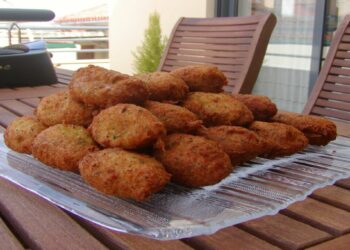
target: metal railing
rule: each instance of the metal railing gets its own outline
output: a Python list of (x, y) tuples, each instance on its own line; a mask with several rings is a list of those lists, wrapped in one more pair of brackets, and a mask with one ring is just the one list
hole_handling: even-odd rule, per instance
[[(65, 25), (53, 24), (27, 23), (20, 23), (19, 26), (21, 29), (21, 43), (36, 40), (46, 40), (48, 47), (48, 51), (53, 55), (52, 58), (53, 64), (58, 67), (73, 69), (89, 64), (97, 64), (105, 67), (109, 67), (109, 58), (108, 29), (108, 25)], [(0, 47), (7, 45), (9, 36), (8, 31), (11, 24), (7, 23), (0, 23)], [(18, 36), (17, 31), (10, 35), (17, 43)]]

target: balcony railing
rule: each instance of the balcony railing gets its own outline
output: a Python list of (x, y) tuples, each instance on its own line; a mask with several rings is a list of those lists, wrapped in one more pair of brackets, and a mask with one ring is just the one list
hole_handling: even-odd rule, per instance
[[(75, 69), (90, 64), (95, 64), (109, 68), (109, 55), (108, 32), (108, 25), (68, 25), (60, 25), (54, 24), (50, 25), (46, 24), (44, 25), (36, 23), (20, 23), (19, 25), (21, 29), (21, 43), (37, 40), (45, 40), (47, 43), (48, 50), (52, 55), (53, 64), (57, 67), (69, 69)], [(7, 23), (0, 23), (0, 47), (8, 45), (9, 39), (8, 29), (10, 25)], [(11, 32), (12, 43), (18, 43), (18, 32), (15, 30)]]

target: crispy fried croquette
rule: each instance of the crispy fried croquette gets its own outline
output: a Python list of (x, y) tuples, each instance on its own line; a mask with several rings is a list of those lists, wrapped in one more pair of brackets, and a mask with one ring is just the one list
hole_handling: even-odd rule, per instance
[(264, 150), (264, 144), (258, 135), (252, 131), (242, 127), (232, 126), (227, 126), (223, 125), (225, 126), (220, 126), (207, 128), (203, 128), (199, 130), (199, 134), (211, 140), (218, 142), (222, 146), (224, 150), (230, 157), (232, 164), (235, 165), (241, 164), (252, 159), (261, 154)]
[(230, 95), (222, 93), (214, 93), (194, 92), (189, 94), (186, 100), (184, 101), (183, 106), (191, 111), (197, 115), (204, 123), (207, 126), (229, 125), (244, 126), (248, 125), (252, 122), (254, 118), (252, 113), (244, 104), (237, 100), (236, 100)]
[(337, 129), (335, 124), (331, 121), (321, 117), (308, 115), (304, 115), (295, 113), (280, 113), (273, 117), (273, 121), (282, 123), (290, 125), (302, 131), (309, 140), (309, 143), (315, 145), (326, 145), (331, 141), (336, 139), (337, 133)]
[(266, 121), (267, 121), (274, 116), (277, 112), (277, 107), (267, 96), (263, 96), (246, 94), (236, 94), (238, 95), (233, 95), (234, 98), (240, 101), (246, 105), (250, 110), (253, 114), (255, 120)]
[(168, 133), (176, 133), (174, 132), (183, 133), (189, 133), (193, 132), (202, 126), (202, 121), (198, 119), (196, 115), (187, 109), (182, 107), (166, 103), (162, 103), (153, 101), (146, 101), (144, 107), (148, 110), (154, 115), (161, 121), (162, 121)]
[(208, 65), (202, 64), (204, 65), (192, 65), (181, 67), (171, 71), (170, 73), (175, 76), (182, 78), (186, 83), (189, 87), (190, 91), (195, 92), (195, 91), (206, 92), (213, 92), (215, 93), (223, 91), (223, 86), (227, 85), (228, 82), (226, 77), (223, 72), (220, 71), (216, 66), (212, 65)]
[(282, 156), (290, 155), (302, 150), (308, 145), (308, 140), (302, 132), (292, 126), (280, 123), (274, 122), (271, 123), (259, 121), (254, 121), (249, 128), (249, 129), (257, 133), (263, 141), (264, 145), (264, 151), (262, 154), (263, 157), (272, 158)]
[(41, 122), (47, 126), (52, 126), (58, 124), (72, 124), (76, 125), (87, 126), (91, 123), (93, 115), (94, 110), (95, 110), (92, 106), (86, 105), (80, 102), (75, 101), (70, 95), (68, 91), (56, 93), (43, 98), (40, 102), (36, 110), (36, 114), (38, 118)]
[(172, 174), (172, 180), (176, 183), (190, 187), (200, 187), (217, 183), (230, 174), (233, 168), (228, 155), (226, 154), (218, 143), (207, 139), (203, 137), (184, 134), (171, 134), (165, 138), (165, 147), (162, 149), (156, 149), (155, 155), (157, 159), (161, 161), (169, 173)]
[(126, 149), (135, 149), (149, 146), (158, 140), (161, 136), (165, 135), (166, 131), (162, 122), (148, 110), (144, 108), (131, 104), (118, 104), (114, 106), (101, 111), (98, 115), (95, 116), (91, 125), (89, 128), (93, 137), (98, 143), (104, 147), (120, 147)]
[(70, 93), (74, 99), (75, 99), (86, 104), (102, 107), (108, 107), (120, 103), (130, 103), (141, 104), (148, 99), (149, 94), (144, 82), (139, 79), (112, 70), (108, 70), (97, 66), (90, 65), (87, 67), (81, 68), (75, 72), (69, 85)]
[(170, 179), (170, 174), (166, 172), (162, 164), (150, 156), (129, 152), (119, 148), (110, 148), (88, 154), (82, 159), (79, 165), (79, 169), (82, 177), (87, 182), (93, 187), (103, 193), (124, 198), (130, 198), (139, 201), (146, 199), (152, 194), (162, 189)]
[(36, 136), (47, 127), (41, 123), (36, 117), (32, 116), (22, 116), (24, 117), (19, 117), (13, 120), (8, 126), (4, 134), (5, 144), (10, 148), (17, 152), (31, 154), (32, 152), (32, 143)]
[(34, 157), (40, 161), (48, 165), (58, 169), (76, 172), (78, 171), (78, 163), (87, 153), (98, 150), (98, 148), (96, 144), (85, 128), (77, 125), (58, 124), (44, 130), (34, 139), (32, 151)]
[(189, 89), (187, 85), (181, 78), (174, 76), (169, 73), (165, 72), (154, 72), (152, 73), (147, 73), (136, 75), (134, 76), (141, 80), (145, 83), (147, 88), (149, 92), (149, 99), (156, 101), (169, 101), (176, 102), (185, 99)]

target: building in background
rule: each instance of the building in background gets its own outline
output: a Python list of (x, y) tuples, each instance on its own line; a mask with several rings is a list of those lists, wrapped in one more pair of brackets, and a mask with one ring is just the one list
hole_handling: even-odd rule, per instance
[[(23, 31), (27, 40), (42, 39), (46, 40), (56, 66), (73, 69), (84, 66), (90, 63), (132, 74), (134, 58), (132, 52), (141, 45), (148, 22), (149, 14), (156, 11), (160, 14), (161, 27), (164, 35), (169, 36), (172, 29), (179, 18), (183, 16), (192, 17), (237, 16), (254, 15), (272, 11), (277, 17), (277, 24), (271, 38), (260, 74), (254, 88), (253, 93), (267, 95), (278, 105), (280, 109), (299, 112), (303, 109), (329, 47), (334, 32), (344, 16), (350, 13), (350, 0), (190, 0), (179, 0), (175, 1), (157, 0), (138, 1), (134, 0), (102, 0), (86, 8), (82, 5), (80, 10), (68, 15), (62, 15), (53, 22), (48, 24), (23, 24)], [(6, 26), (0, 23), (0, 46), (4, 46), (7, 41), (7, 35)], [(9, 0), (8, 2), (20, 0)]]
[[(107, 2), (99, 5), (86, 9), (55, 19), (54, 23), (64, 29), (55, 32), (58, 37), (52, 39), (47, 37), (49, 51), (53, 54), (53, 61), (55, 65), (64, 67), (65, 68), (75, 69), (82, 66), (86, 66), (83, 64), (93, 64), (109, 68), (109, 49), (108, 26), (109, 18), (108, 13), (108, 7)], [(65, 47), (65, 51), (61, 49)], [(66, 65), (72, 65), (70, 67)]]
[[(37, 40), (46, 40), (48, 50), (52, 55), (52, 60), (55, 66), (73, 70), (90, 64), (94, 64), (109, 68), (109, 45), (108, 32), (109, 14), (107, 2), (102, 1), (94, 6), (86, 8), (83, 6), (78, 10), (67, 15), (57, 16), (53, 21), (49, 22), (17, 23), (21, 29), (21, 43), (29, 42)], [(4, 46), (8, 45), (8, 27), (12, 24), (8, 22), (4, 22), (0, 24), (0, 46)], [(13, 43), (18, 43), (18, 30), (13, 30), (12, 35), (13, 39), (11, 39)], [(19, 6), (10, 6), (14, 8)]]

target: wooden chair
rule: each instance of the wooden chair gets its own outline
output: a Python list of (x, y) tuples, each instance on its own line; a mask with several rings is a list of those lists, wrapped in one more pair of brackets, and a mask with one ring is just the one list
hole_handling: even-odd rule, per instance
[(253, 16), (237, 17), (199, 18), (180, 18), (173, 29), (159, 66), (157, 70), (168, 72), (175, 68), (192, 64), (200, 64), (207, 63), (216, 65), (224, 72), (230, 82), (224, 91), (235, 93), (251, 93), (261, 67), (269, 40), (276, 23), (276, 18), (274, 14), (266, 14)]
[(347, 15), (339, 26), (334, 36), (326, 59), (303, 112), (304, 114), (308, 114), (324, 116), (333, 120), (337, 123), (339, 134), (347, 135), (350, 136), (350, 15)]

